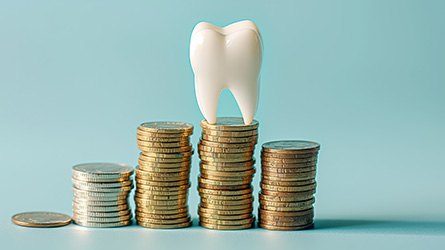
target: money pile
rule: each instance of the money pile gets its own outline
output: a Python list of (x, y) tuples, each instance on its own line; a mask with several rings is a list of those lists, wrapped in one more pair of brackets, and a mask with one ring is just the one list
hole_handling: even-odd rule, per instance
[(258, 130), (259, 123), (255, 120), (249, 125), (244, 125), (243, 118), (225, 117), (217, 118), (216, 124), (210, 124), (205, 120), (200, 123), (202, 130), (202, 137), (199, 143), (198, 148), (200, 159), (200, 175), (198, 178), (198, 188), (201, 200), (198, 210), (200, 225), (206, 228), (221, 230), (234, 230), (251, 228), (255, 220), (252, 214), (252, 205), (253, 199), (251, 182), (255, 172), (253, 155), (255, 146), (257, 142)]
[(131, 176), (133, 173), (133, 168), (127, 165), (108, 163), (90, 163), (77, 165), (72, 168), (73, 195), (73, 221), (79, 225), (89, 227), (112, 227), (125, 226), (131, 224), (132, 215), (131, 210), (128, 204), (128, 196), (133, 186)]
[(191, 226), (192, 222), (188, 210), (187, 200), (188, 196), (188, 190), (190, 186), (189, 178), (191, 166), (191, 158), (193, 154), (193, 150), (189, 140), (193, 132), (193, 127), (191, 124), (178, 122), (150, 122), (141, 124), (137, 129), (137, 143), (140, 150), (142, 151), (139, 157), (139, 164), (136, 170), (136, 190), (135, 194), (136, 212), (136, 219), (138, 224), (144, 227), (151, 228), (182, 228)]
[(314, 212), (313, 205), (315, 201), (314, 196), (316, 189), (316, 182), (315, 182), (317, 158), (320, 147), (318, 143), (307, 141), (274, 141), (263, 144), (261, 155), (262, 167), (261, 190), (259, 196), (260, 200), (259, 217), (259, 226), (266, 229), (273, 230), (296, 230), (305, 229), (313, 227), (313, 222)]

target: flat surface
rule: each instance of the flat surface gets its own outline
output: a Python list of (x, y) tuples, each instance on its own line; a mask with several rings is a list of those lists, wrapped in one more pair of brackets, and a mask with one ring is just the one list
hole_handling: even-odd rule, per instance
[[(445, 28), (444, 1), (351, 0), (333, 1), (232, 1), (62, 1), (18, 1), (0, 1), (0, 167), (2, 178), (0, 185), (0, 249), (7, 249), (247, 249), (442, 249), (445, 244), (445, 111)], [(194, 25), (203, 19), (222, 26), (245, 18), (254, 20), (262, 32), (264, 51), (259, 107), (255, 119), (260, 122), (257, 156), (262, 142), (284, 139), (303, 139), (317, 141), (321, 146), (317, 176), (316, 213), (316, 229), (302, 232), (271, 232), (259, 229), (235, 232), (210, 231), (196, 227), (171, 231), (149, 230), (134, 226), (116, 229), (87, 229), (73, 225), (56, 229), (32, 229), (15, 226), (9, 221), (13, 214), (25, 211), (55, 211), (69, 214), (71, 210), (71, 166), (87, 162), (117, 162), (135, 166), (137, 162), (136, 129), (142, 122), (170, 120), (188, 122), (196, 125), (192, 139), (195, 146), (199, 140), (201, 115), (195, 98), (193, 76), (188, 57), (189, 38)], [(231, 94), (225, 90), (221, 96), (218, 113), (224, 116), (239, 116), (240, 112)], [(195, 218), (198, 199), (196, 188), (198, 160), (194, 154), (189, 205)], [(258, 172), (253, 183), (257, 194), (259, 178)]]

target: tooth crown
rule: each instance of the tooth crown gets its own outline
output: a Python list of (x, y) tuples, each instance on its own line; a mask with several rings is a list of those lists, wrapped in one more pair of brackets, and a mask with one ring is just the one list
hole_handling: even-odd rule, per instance
[(216, 113), (219, 96), (222, 90), (226, 88), (233, 93), (242, 113), (245, 124), (250, 124), (252, 121), (257, 108), (259, 83), (259, 76), (262, 58), (262, 45), (261, 36), (256, 26), (253, 22), (246, 20), (229, 25), (223, 28), (218, 27), (206, 22), (202, 22), (196, 25), (192, 33), (190, 47), (190, 59), (193, 70), (195, 74), (195, 87), (198, 104), (204, 116), (209, 123), (214, 124), (216, 121)]

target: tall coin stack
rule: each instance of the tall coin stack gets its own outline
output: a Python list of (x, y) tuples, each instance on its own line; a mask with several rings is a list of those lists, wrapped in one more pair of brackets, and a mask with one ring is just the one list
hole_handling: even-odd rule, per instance
[(72, 168), (73, 195), (73, 221), (79, 225), (89, 227), (112, 227), (125, 226), (131, 224), (132, 215), (131, 210), (128, 204), (128, 197), (133, 186), (131, 176), (133, 173), (133, 168), (127, 165), (108, 163), (90, 163), (77, 165)]
[(314, 195), (316, 190), (316, 168), (318, 152), (321, 147), (317, 142), (293, 140), (295, 141), (274, 141), (263, 144), (261, 156), (262, 168), (261, 191), (259, 195), (260, 200), (259, 217), (259, 226), (266, 229), (273, 230), (296, 230), (305, 229), (313, 227), (313, 222), (314, 212), (313, 205), (315, 201)]
[(192, 223), (188, 210), (187, 199), (188, 201), (188, 190), (190, 186), (189, 178), (191, 166), (191, 158), (193, 154), (193, 150), (189, 140), (193, 132), (193, 127), (191, 124), (178, 122), (148, 122), (140, 125), (137, 129), (137, 143), (139, 148), (142, 152), (139, 158), (139, 165), (136, 169), (136, 190), (135, 194), (136, 212), (136, 219), (138, 224), (144, 227), (151, 228), (181, 228), (190, 226)]
[(198, 188), (201, 200), (198, 212), (201, 226), (211, 229), (224, 230), (234, 230), (251, 228), (255, 220), (252, 214), (252, 204), (253, 200), (251, 183), (255, 172), (255, 159), (253, 158), (255, 146), (257, 142), (259, 123), (255, 120), (249, 125), (244, 125), (243, 118), (227, 117), (217, 118), (216, 124), (210, 124), (205, 120), (200, 123), (202, 130), (202, 137), (199, 143), (198, 148), (200, 159), (200, 175), (198, 178)]

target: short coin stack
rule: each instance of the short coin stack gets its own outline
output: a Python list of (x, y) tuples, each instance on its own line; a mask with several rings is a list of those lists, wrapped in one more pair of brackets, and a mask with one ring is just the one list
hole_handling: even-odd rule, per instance
[(313, 227), (313, 222), (314, 212), (313, 208), (316, 185), (315, 181), (317, 158), (320, 147), (318, 143), (307, 141), (294, 140), (292, 141), (274, 141), (263, 144), (261, 156), (262, 164), (262, 168), (261, 191), (259, 195), (260, 200), (259, 217), (259, 226), (266, 229), (273, 230), (296, 230), (305, 229)]
[(133, 168), (127, 165), (108, 163), (90, 163), (77, 165), (72, 168), (73, 195), (73, 221), (79, 225), (89, 227), (112, 227), (125, 226), (131, 224), (132, 216), (131, 210), (128, 204), (128, 196), (131, 191), (133, 186), (131, 176), (133, 173)]
[(257, 142), (259, 123), (255, 120), (249, 125), (245, 125), (242, 118), (230, 117), (217, 118), (216, 124), (210, 124), (205, 120), (201, 122), (202, 132), (202, 137), (198, 146), (200, 161), (200, 177), (198, 177), (199, 184), (198, 188), (201, 200), (198, 213), (201, 226), (211, 229), (224, 230), (234, 230), (251, 228), (255, 220), (252, 214), (252, 204), (253, 200), (251, 183), (255, 172), (253, 155), (255, 146)]
[(190, 141), (190, 137), (193, 132), (193, 127), (191, 124), (179, 122), (148, 122), (140, 125), (137, 129), (137, 143), (139, 148), (142, 152), (139, 158), (139, 165), (136, 170), (136, 190), (135, 194), (136, 212), (136, 219), (138, 224), (144, 227), (161, 229), (182, 228), (191, 226), (192, 222), (188, 210), (187, 199), (188, 201), (188, 190), (190, 186), (189, 178), (191, 166), (191, 158), (193, 151)]

